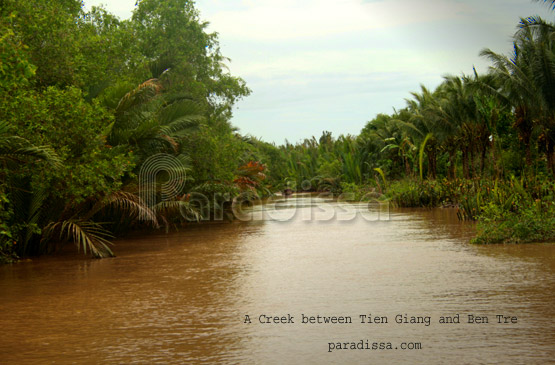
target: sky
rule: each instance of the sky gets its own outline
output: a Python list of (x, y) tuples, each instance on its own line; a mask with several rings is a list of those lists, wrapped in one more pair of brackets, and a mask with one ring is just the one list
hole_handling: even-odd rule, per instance
[[(536, 15), (549, 19), (555, 18), (546, 5), (527, 0), (269, 0), (197, 0), (195, 4), (201, 15), (201, 19), (210, 23), (208, 31), (218, 33), (222, 54), (231, 59), (228, 66), (232, 75), (242, 77), (252, 91), (251, 95), (238, 102), (231, 122), (243, 133), (280, 145), (287, 141), (295, 143), (330, 130), (335, 137), (343, 133), (357, 135), (363, 127), (379, 113), (390, 113), (405, 106), (411, 92), (420, 90), (420, 84), (432, 89), (441, 83), (443, 75), (471, 74), (474, 66), (481, 73), (486, 73), (489, 63), (478, 55), (484, 47), (503, 54), (511, 53), (511, 38), (521, 17)], [(85, 8), (103, 3), (107, 10), (123, 19), (130, 18), (136, 0), (85, 0)]]

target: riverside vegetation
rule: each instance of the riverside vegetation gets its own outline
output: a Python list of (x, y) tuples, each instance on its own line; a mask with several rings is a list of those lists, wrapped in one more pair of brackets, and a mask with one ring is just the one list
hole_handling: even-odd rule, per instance
[[(434, 91), (423, 87), (407, 101), (406, 107), (390, 115), (380, 114), (366, 124), (358, 136), (333, 137), (329, 131), (300, 143), (277, 146), (237, 132), (230, 122), (234, 103), (251, 93), (243, 80), (228, 73), (214, 33), (209, 34), (191, 0), (139, 0), (130, 20), (120, 20), (101, 7), (85, 12), (79, 0), (48, 1), (6, 0), (0, 9), (0, 93), (0, 262), (10, 262), (22, 257), (52, 252), (65, 242), (73, 242), (77, 248), (96, 257), (113, 256), (110, 239), (138, 227), (178, 227), (204, 214), (192, 198), (193, 191), (213, 198), (208, 216), (217, 210), (229, 211), (230, 198), (262, 196), (284, 189), (312, 191), (348, 192), (360, 197), (372, 191), (402, 207), (432, 207), (446, 205), (457, 207), (460, 220), (478, 220), (476, 243), (524, 242), (555, 240), (555, 24), (537, 17), (522, 18), (514, 37), (514, 53), (506, 57), (486, 49), (480, 55), (489, 59), (492, 65), (488, 73), (446, 77)], [(139, 173), (146, 160), (162, 152), (179, 160), (183, 177), (176, 197), (148, 206), (140, 195)], [(160, 182), (169, 178), (160, 173)], [(545, 1), (552, 8), (555, 1)]]

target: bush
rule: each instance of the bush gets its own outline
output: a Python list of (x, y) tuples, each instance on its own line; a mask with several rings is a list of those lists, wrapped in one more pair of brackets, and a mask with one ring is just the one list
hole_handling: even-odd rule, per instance
[(340, 184), (341, 188), (341, 192), (345, 198), (349, 198), (349, 200), (360, 201), (364, 200), (367, 201), (373, 199), (377, 199), (383, 196), (377, 192), (375, 188), (368, 186), (362, 186), (354, 183), (342, 182)]
[(17, 256), (15, 253), (15, 246), (16, 242), (14, 238), (15, 234), (13, 227), (10, 226), (8, 222), (13, 214), (13, 211), (10, 206), (8, 198), (0, 188), (0, 264), (11, 263), (17, 260)]
[(490, 204), (484, 211), (480, 218), (477, 228), (477, 236), (470, 242), (480, 244), (509, 243), (520, 243), (537, 242), (555, 240), (555, 209), (551, 209), (546, 212), (542, 211), (538, 211), (537, 207), (531, 207), (523, 209), (518, 212), (504, 212), (496, 205)]
[(388, 189), (387, 195), (394, 203), (397, 207), (435, 207), (448, 200), (449, 197), (445, 195), (440, 182), (432, 180), (417, 181), (415, 180), (402, 180), (391, 184)]

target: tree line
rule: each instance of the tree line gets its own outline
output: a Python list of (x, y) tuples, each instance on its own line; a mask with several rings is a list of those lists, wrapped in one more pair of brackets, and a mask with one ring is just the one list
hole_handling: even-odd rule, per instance
[[(191, 192), (213, 197), (212, 208), (229, 206), (230, 198), (267, 195), (282, 189), (341, 192), (377, 189), (402, 204), (416, 199), (414, 205), (449, 200), (464, 207), (463, 196), (479, 200), (467, 207), (464, 216), (476, 217), (492, 201), (476, 195), (483, 187), (472, 187), (473, 191), (452, 191), (448, 182), (473, 180), (510, 181), (514, 187), (516, 177), (528, 196), (519, 200), (541, 200), (540, 211), (550, 215), (549, 199), (555, 174), (555, 24), (537, 17), (522, 18), (514, 38), (514, 53), (507, 56), (485, 49), (481, 54), (492, 62), (488, 73), (446, 77), (436, 89), (414, 92), (405, 107), (389, 115), (380, 114), (366, 124), (358, 136), (333, 136), (328, 131), (299, 143), (278, 146), (239, 133), (230, 121), (234, 104), (251, 93), (243, 79), (229, 74), (215, 33), (210, 33), (191, 0), (138, 0), (131, 19), (121, 20), (98, 6), (87, 12), (79, 0), (48, 1), (4, 0), (0, 9), (0, 94), (0, 257), (6, 262), (18, 257), (51, 252), (65, 242), (73, 242), (79, 249), (98, 257), (112, 256), (110, 239), (132, 228), (182, 226), (184, 217), (201, 217)], [(158, 199), (158, 204), (148, 205), (140, 195), (140, 168), (155, 155), (167, 154), (179, 161), (180, 190), (169, 200)], [(521, 209), (510, 206), (506, 212), (519, 213)], [(161, 174), (157, 178), (162, 182), (169, 177)], [(388, 184), (392, 181), (407, 181), (403, 184)], [(160, 198), (161, 190), (153, 192)]]

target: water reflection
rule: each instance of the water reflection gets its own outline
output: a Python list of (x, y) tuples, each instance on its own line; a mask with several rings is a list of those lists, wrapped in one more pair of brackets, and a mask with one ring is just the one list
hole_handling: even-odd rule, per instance
[[(499, 246), (474, 246), (467, 243), (474, 230), (473, 224), (461, 224), (452, 209), (418, 210), (391, 210), (388, 220), (365, 220), (358, 214), (365, 205), (341, 205), (329, 199), (305, 197), (284, 200), (280, 208), (256, 206), (250, 211), (257, 213), (270, 209), (275, 216), (271, 219), (192, 226), (180, 233), (129, 238), (116, 243), (117, 259), (85, 260), (80, 256), (67, 254), (0, 268), (0, 323), (2, 327), (0, 354), (3, 363), (75, 363), (181, 363), (186, 362), (241, 363), (547, 363), (554, 355), (555, 327), (550, 320), (555, 317), (553, 290), (555, 286), (553, 245)], [(255, 323), (260, 314), (301, 316), (305, 315), (383, 315), (393, 319), (396, 314), (427, 315), (433, 318), (430, 326), (386, 324), (318, 325), (276, 325)], [(361, 339), (397, 342), (416, 341), (423, 343), (422, 351), (347, 351), (328, 353), (328, 341), (357, 341)], [(519, 324), (510, 326), (476, 325), (442, 326), (434, 322), (441, 315), (457, 315), (483, 315), (510, 314), (518, 316)], [(357, 213), (355, 219), (313, 221), (316, 210), (325, 211), (331, 208), (335, 212)], [(253, 324), (244, 324), (246, 314), (253, 316)]]

